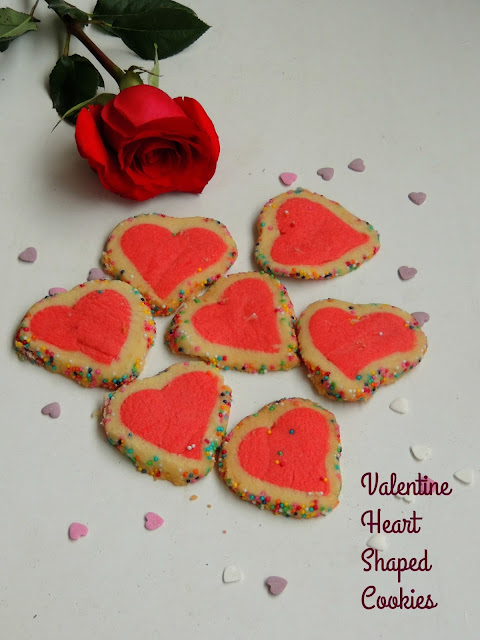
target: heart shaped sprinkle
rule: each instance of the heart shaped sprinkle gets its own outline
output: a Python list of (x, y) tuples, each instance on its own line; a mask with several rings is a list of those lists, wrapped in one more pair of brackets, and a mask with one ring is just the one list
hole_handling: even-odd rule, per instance
[(408, 194), (408, 198), (409, 198), (411, 202), (417, 205), (421, 205), (426, 199), (426, 194), (422, 192), (412, 192)]
[(79, 523), (75, 522), (70, 525), (68, 532), (69, 540), (77, 540), (82, 537), (85, 537), (88, 533), (88, 529), (86, 525)]
[(145, 516), (145, 528), (150, 531), (155, 530), (161, 527), (164, 523), (164, 519), (157, 514), (153, 512), (148, 512)]
[(361, 158), (357, 158), (350, 162), (348, 166), (349, 169), (356, 172), (361, 172), (365, 171), (365, 166), (364, 162)]
[(37, 250), (33, 247), (29, 247), (19, 254), (18, 259), (22, 261), (32, 263), (36, 261), (37, 259)]
[(294, 182), (296, 181), (298, 176), (294, 173), (288, 172), (284, 172), (279, 175), (280, 179), (284, 185), (289, 186)]
[(285, 589), (288, 583), (286, 579), (282, 577), (276, 576), (271, 576), (266, 579), (265, 583), (268, 587), (271, 594), (276, 596), (282, 593)]
[(429, 321), (430, 317), (428, 313), (421, 311), (417, 312), (415, 312), (411, 314), (415, 319), (420, 327), (422, 327), (425, 323)]
[(41, 413), (44, 415), (48, 415), (52, 418), (55, 419), (59, 417), (61, 412), (61, 408), (59, 404), (60, 403), (54, 402), (46, 405), (42, 408)]
[(49, 296), (53, 296), (59, 293), (63, 293), (67, 291), (68, 290), (62, 287), (54, 287), (49, 289)]
[(108, 276), (100, 269), (96, 267), (90, 269), (89, 274), (87, 278), (88, 281), (97, 280), (107, 280)]
[(334, 169), (330, 167), (325, 167), (317, 170), (317, 175), (319, 175), (325, 181), (329, 181), (333, 178), (334, 174)]
[(408, 412), (409, 408), (408, 400), (407, 399), (403, 397), (399, 397), (391, 402), (389, 406), (390, 409), (395, 412), (401, 414), (405, 414)]
[(410, 447), (411, 452), (414, 458), (420, 461), (428, 460), (431, 456), (432, 452), (430, 447), (424, 444), (417, 444)]
[(422, 479), (422, 492), (430, 492), (425, 495), (432, 495), (432, 490), (431, 488), (435, 481), (429, 477), (425, 475), (424, 475)]
[(387, 541), (385, 535), (380, 533), (378, 533), (373, 535), (367, 540), (366, 545), (369, 547), (379, 551), (384, 551), (387, 546)]
[(232, 565), (225, 567), (222, 578), (224, 583), (231, 583), (240, 581), (242, 578), (242, 573), (235, 565)]
[(464, 484), (470, 484), (473, 482), (474, 478), (474, 472), (472, 468), (463, 468), (453, 474), (455, 478)]
[(407, 503), (413, 503), (415, 499), (413, 493), (408, 493), (405, 495), (394, 494), (395, 498), (399, 499), (397, 500), (402, 500), (402, 499)]
[(414, 277), (417, 273), (417, 269), (410, 267), (406, 266), (402, 266), (398, 269), (398, 273), (399, 277), (403, 280), (408, 280)]

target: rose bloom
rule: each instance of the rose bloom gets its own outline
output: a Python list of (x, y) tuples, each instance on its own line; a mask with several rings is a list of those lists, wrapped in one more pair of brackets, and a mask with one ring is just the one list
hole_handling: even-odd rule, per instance
[(175, 191), (200, 193), (214, 174), (220, 148), (215, 128), (201, 105), (195, 100), (188, 97), (171, 99), (164, 91), (148, 85), (138, 85), (124, 89), (104, 106), (92, 105), (83, 108), (79, 113), (76, 124), (76, 142), (80, 155), (88, 160), (90, 166), (98, 175), (104, 187), (121, 196), (137, 200), (145, 200), (163, 193)]

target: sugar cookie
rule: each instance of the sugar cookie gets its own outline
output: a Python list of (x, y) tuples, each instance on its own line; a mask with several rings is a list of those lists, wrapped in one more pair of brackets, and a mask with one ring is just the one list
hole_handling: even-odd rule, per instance
[(261, 268), (271, 273), (278, 275), (304, 279), (324, 279), (344, 275), (354, 270), (377, 253), (380, 247), (379, 234), (369, 223), (353, 215), (338, 203), (327, 199), (324, 196), (299, 188), (279, 195), (267, 202), (259, 216), (257, 224), (259, 236), (255, 251), (255, 258)]
[(341, 485), (339, 462), (341, 451), (339, 428), (333, 414), (308, 399), (291, 398), (270, 403), (254, 414), (243, 419), (225, 438), (220, 451), (218, 466), (219, 472), (228, 487), (242, 499), (273, 513), (298, 518), (309, 518), (325, 515), (337, 506)]
[(135, 286), (144, 296), (156, 316), (172, 314), (186, 298), (211, 284), (227, 271), (236, 259), (237, 255), (236, 245), (227, 228), (215, 219), (196, 217), (179, 218), (169, 217), (162, 214), (142, 214), (123, 221), (112, 231), (103, 254), (105, 269), (108, 273)]
[(369, 399), (379, 386), (392, 383), (419, 363), (427, 350), (427, 339), (414, 317), (401, 309), (385, 304), (355, 304), (332, 299), (328, 299), (310, 304), (299, 318), (297, 327), (300, 353), (309, 371), (309, 376), (316, 389), (322, 394), (333, 399), (348, 401)]
[(80, 284), (69, 291), (46, 297), (32, 306), (22, 321), (15, 337), (15, 347), (19, 356), (37, 364), (52, 372), (61, 374), (87, 387), (103, 387), (114, 389), (138, 376), (143, 368), (145, 356), (155, 339), (155, 324), (148, 306), (144, 303), (140, 293), (126, 283), (115, 281), (97, 281)]

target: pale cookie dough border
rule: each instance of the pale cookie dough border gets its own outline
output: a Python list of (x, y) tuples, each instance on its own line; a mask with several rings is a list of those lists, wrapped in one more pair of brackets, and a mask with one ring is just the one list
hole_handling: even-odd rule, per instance
[[(135, 381), (108, 395), (104, 403), (101, 422), (108, 441), (133, 463), (139, 472), (152, 476), (154, 480), (165, 479), (178, 486), (194, 483), (208, 474), (214, 466), (216, 450), (226, 432), (231, 403), (231, 388), (225, 385), (221, 373), (213, 366), (197, 362), (186, 362), (173, 365), (156, 376)], [(134, 434), (120, 420), (120, 406), (128, 396), (144, 389), (162, 389), (176, 377), (194, 371), (204, 372), (216, 378), (218, 383), (218, 398), (203, 437), (202, 459), (198, 460), (188, 458), (178, 454), (168, 452)]]
[[(204, 295), (190, 299), (176, 313), (164, 339), (173, 352), (200, 358), (226, 370), (235, 369), (251, 373), (264, 373), (268, 371), (286, 370), (299, 366), (300, 361), (297, 354), (298, 346), (295, 330), (295, 319), (293, 306), (286, 289), (273, 275), (256, 272), (247, 272), (225, 276), (218, 280)], [(278, 328), (281, 340), (281, 347), (279, 353), (268, 353), (225, 346), (203, 339), (194, 329), (191, 319), (195, 312), (204, 305), (213, 304), (220, 299), (224, 291), (235, 282), (246, 279), (247, 278), (260, 279), (268, 285), (273, 294)]]
[[(310, 304), (301, 315), (297, 324), (297, 331), (301, 356), (309, 371), (309, 377), (319, 393), (331, 399), (343, 401), (369, 400), (379, 386), (393, 383), (404, 374), (418, 365), (427, 351), (427, 339), (414, 317), (402, 309), (386, 304), (377, 303), (363, 304), (356, 304), (330, 298)], [(414, 331), (417, 338), (415, 347), (407, 352), (398, 352), (371, 363), (359, 372), (355, 381), (349, 378), (315, 348), (309, 332), (309, 322), (314, 313), (324, 307), (335, 307), (346, 311), (351, 314), (353, 322), (366, 315), (378, 312), (386, 312), (396, 315), (405, 320), (405, 326)]]
[[(131, 284), (141, 291), (155, 316), (162, 316), (169, 315), (175, 311), (186, 298), (209, 286), (228, 270), (236, 260), (238, 254), (236, 244), (226, 226), (214, 219), (198, 217), (175, 218), (156, 213), (150, 213), (128, 218), (117, 225), (111, 233), (102, 256), (105, 271), (116, 278)], [(121, 245), (121, 238), (126, 231), (139, 223), (156, 225), (169, 230), (173, 234), (177, 235), (186, 229), (197, 228), (206, 229), (215, 233), (225, 242), (227, 249), (220, 260), (204, 268), (199, 266), (196, 273), (178, 284), (170, 293), (167, 298), (160, 298), (153, 289), (123, 252)]]
[[(311, 400), (299, 398), (283, 398), (265, 406), (256, 413), (241, 420), (224, 439), (219, 455), (218, 468), (220, 475), (226, 484), (238, 497), (274, 514), (303, 519), (325, 515), (334, 509), (339, 503), (338, 497), (341, 489), (341, 476), (339, 462), (342, 449), (340, 438), (339, 427), (333, 414)], [(327, 497), (321, 492), (305, 492), (278, 486), (254, 477), (244, 470), (238, 459), (238, 447), (245, 436), (251, 431), (260, 427), (271, 427), (279, 417), (295, 408), (311, 408), (326, 417), (329, 427), (329, 453), (326, 460), (326, 470), (331, 489)]]
[[(156, 327), (149, 307), (144, 303), (140, 292), (124, 282), (103, 280), (95, 280), (77, 286), (68, 291), (46, 297), (32, 306), (21, 322), (15, 338), (15, 348), (20, 358), (28, 360), (43, 367), (51, 372), (63, 375), (86, 387), (104, 387), (112, 390), (136, 378), (144, 367), (145, 357), (155, 340)], [(109, 365), (102, 364), (94, 361), (82, 352), (67, 351), (36, 338), (29, 329), (29, 319), (36, 313), (47, 307), (58, 305), (72, 306), (83, 296), (94, 291), (104, 291), (115, 290), (127, 299), (131, 308), (131, 320), (128, 335), (118, 359)]]
[[(325, 279), (343, 275), (355, 270), (362, 264), (373, 257), (378, 251), (380, 247), (379, 234), (371, 224), (352, 214), (338, 203), (328, 199), (321, 195), (301, 188), (297, 188), (278, 195), (267, 202), (261, 212), (257, 221), (258, 239), (255, 249), (255, 259), (261, 268), (271, 273), (278, 275), (302, 279)], [(285, 202), (292, 198), (304, 198), (324, 206), (355, 230), (368, 235), (369, 239), (366, 243), (350, 251), (339, 258), (321, 265), (306, 265), (299, 263), (287, 265), (274, 261), (271, 256), (271, 250), (274, 243), (280, 235), (276, 219), (277, 209)]]

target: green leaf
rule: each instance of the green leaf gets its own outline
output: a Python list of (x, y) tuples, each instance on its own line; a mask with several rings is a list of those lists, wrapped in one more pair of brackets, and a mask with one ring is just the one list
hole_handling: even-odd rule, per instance
[(154, 65), (148, 77), (148, 81), (149, 85), (154, 87), (159, 88), (159, 69), (158, 48), (155, 43), (155, 54)]
[(80, 10), (76, 7), (68, 3), (63, 0), (46, 0), (46, 1), (50, 8), (54, 10), (60, 18), (68, 17), (74, 20), (84, 23), (88, 22), (90, 17), (88, 14)]
[(78, 116), (78, 112), (85, 106), (93, 104), (98, 105), (104, 106), (111, 100), (116, 97), (116, 94), (108, 93), (103, 93), (97, 95), (92, 98), (75, 105), (65, 112), (57, 123), (53, 128), (52, 131), (65, 119), (73, 121)]
[(201, 36), (210, 27), (201, 20), (196, 15), (191, 9), (171, 0), (98, 0), (93, 16), (107, 32), (121, 38), (125, 44), (142, 58), (155, 60), (155, 43), (158, 48), (158, 58), (163, 59), (171, 56), (185, 49)]
[(54, 106), (60, 116), (66, 116), (69, 121), (75, 121), (76, 116), (66, 115), (69, 110), (80, 103), (91, 100), (96, 94), (99, 86), (104, 87), (103, 79), (93, 64), (87, 59), (79, 55), (75, 54), (70, 56), (61, 56), (57, 62), (50, 75), (49, 84), (50, 95)]
[(37, 27), (35, 23), (39, 21), (32, 16), (9, 8), (2, 8), (0, 11), (0, 52), (5, 51), (13, 40), (27, 32), (37, 30)]

